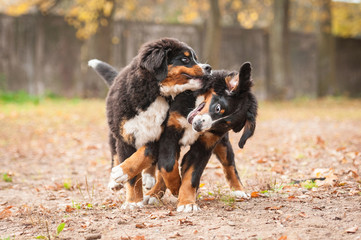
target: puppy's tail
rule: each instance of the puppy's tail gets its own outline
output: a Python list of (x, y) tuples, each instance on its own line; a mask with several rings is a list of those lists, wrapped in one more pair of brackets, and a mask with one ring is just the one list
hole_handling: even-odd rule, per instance
[(93, 68), (98, 75), (103, 79), (108, 87), (109, 87), (113, 84), (114, 80), (118, 74), (118, 72), (115, 68), (110, 65), (106, 63), (96, 59), (91, 59), (93, 60), (88, 61), (88, 65)]

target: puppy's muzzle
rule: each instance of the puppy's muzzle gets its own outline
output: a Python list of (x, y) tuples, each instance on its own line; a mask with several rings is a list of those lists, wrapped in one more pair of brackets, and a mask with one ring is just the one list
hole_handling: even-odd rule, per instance
[(212, 67), (208, 64), (200, 64), (201, 67), (204, 73), (205, 74), (209, 75), (210, 73), (211, 75)]
[(210, 115), (208, 114), (202, 114), (204, 115), (199, 115), (195, 116), (192, 123), (192, 127), (194, 131), (199, 132), (205, 131), (210, 129), (212, 126), (212, 119)]

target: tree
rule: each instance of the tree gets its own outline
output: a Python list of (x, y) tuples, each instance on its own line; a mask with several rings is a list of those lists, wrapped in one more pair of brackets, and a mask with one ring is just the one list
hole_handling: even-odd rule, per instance
[(290, 79), (289, 75), (289, 54), (288, 50), (289, 36), (289, 31), (288, 27), (289, 19), (289, 0), (275, 0), (273, 8), (274, 15), (274, 19), (271, 25), (270, 30), (270, 68), (271, 76), (269, 84), (269, 88), (270, 98), (275, 99), (284, 99), (292, 97), (292, 88)]
[(317, 93), (318, 97), (322, 97), (328, 94), (334, 93), (335, 89), (335, 69), (334, 71), (335, 63), (334, 38), (332, 34), (331, 2), (331, 0), (321, 0), (317, 2), (317, 7), (319, 14), (319, 18), (317, 24), (316, 38), (317, 40), (317, 79)]
[(210, 13), (209, 20), (207, 24), (205, 44), (204, 46), (203, 53), (204, 58), (212, 67), (213, 68), (218, 68), (219, 66), (219, 53), (221, 42), (221, 23), (220, 25), (221, 15), (218, 0), (209, 0), (210, 4)]

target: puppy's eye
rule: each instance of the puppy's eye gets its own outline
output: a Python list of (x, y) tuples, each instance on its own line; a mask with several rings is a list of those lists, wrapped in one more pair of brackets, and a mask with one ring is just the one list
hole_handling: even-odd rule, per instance
[(219, 104), (217, 104), (215, 108), (215, 112), (218, 113), (220, 113), (221, 109), (221, 105)]
[(187, 64), (190, 62), (190, 59), (186, 57), (184, 57), (180, 60), (184, 63)]

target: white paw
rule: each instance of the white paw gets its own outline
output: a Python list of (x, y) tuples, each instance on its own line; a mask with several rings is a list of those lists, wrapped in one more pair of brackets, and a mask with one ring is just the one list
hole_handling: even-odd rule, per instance
[(238, 191), (233, 191), (229, 194), (231, 194), (231, 196), (238, 198), (250, 199), (251, 198), (250, 194), (243, 192), (245, 191), (236, 190)]
[(128, 175), (123, 173), (123, 171), (119, 164), (118, 166), (113, 167), (111, 173), (111, 179), (117, 183), (124, 183), (128, 181)]
[(151, 174), (147, 173), (143, 173), (142, 176), (143, 186), (148, 190), (149, 190), (155, 185), (156, 181), (156, 180)]
[(186, 212), (184, 213), (193, 212), (199, 211), (201, 210), (198, 206), (197, 204), (188, 204), (186, 205), (181, 205), (177, 207), (177, 212)]
[(146, 194), (143, 200), (143, 204), (146, 205), (159, 205), (160, 203), (159, 199), (153, 196), (147, 195)]
[(114, 181), (111, 177), (110, 180), (108, 184), (108, 189), (110, 189), (112, 191), (119, 191), (122, 187), (123, 189), (123, 185)]
[(143, 202), (126, 202), (122, 204), (121, 209), (128, 210), (132, 210), (137, 208), (141, 208), (144, 207)]

